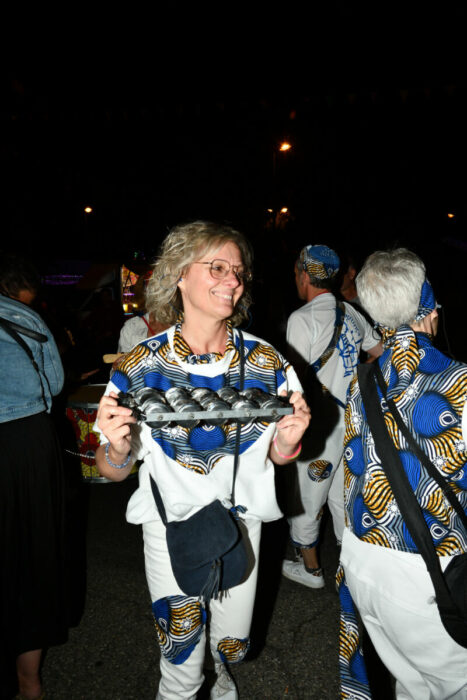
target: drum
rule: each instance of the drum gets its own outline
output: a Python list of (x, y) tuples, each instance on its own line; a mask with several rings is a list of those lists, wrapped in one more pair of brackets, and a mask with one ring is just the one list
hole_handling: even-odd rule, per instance
[[(99, 402), (106, 389), (106, 384), (84, 385), (68, 397), (66, 412), (67, 417), (73, 425), (80, 457), (82, 477), (86, 483), (113, 483), (108, 479), (99, 475), (96, 465), (95, 453), (99, 445), (99, 435), (92, 429), (96, 420)], [(129, 476), (136, 476), (138, 469), (138, 463), (134, 463)]]

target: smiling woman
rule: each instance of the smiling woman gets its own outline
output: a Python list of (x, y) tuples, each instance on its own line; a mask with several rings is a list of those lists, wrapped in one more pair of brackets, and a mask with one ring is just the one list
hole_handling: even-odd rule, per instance
[[(210, 601), (211, 625), (211, 648), (218, 676), (211, 697), (232, 699), (239, 697), (228, 666), (243, 659), (247, 651), (256, 584), (261, 522), (281, 517), (275, 496), (273, 463), (284, 464), (295, 458), (300, 449), (300, 440), (311, 418), (294, 370), (268, 343), (233, 327), (244, 319), (251, 301), (248, 288), (251, 280), (252, 253), (244, 236), (230, 227), (200, 221), (174, 228), (163, 243), (147, 293), (147, 307), (158, 319), (174, 324), (171, 328), (137, 345), (115, 372), (99, 407), (98, 425), (103, 437), (95, 458), (102, 474), (116, 481), (126, 477), (130, 469), (130, 449), (144, 462), (139, 472), (140, 486), (128, 504), (127, 520), (143, 526), (146, 571), (161, 651), (161, 679), (157, 699), (170, 700), (176, 697), (194, 698), (202, 682), (206, 612), (204, 600), (185, 594), (174, 577), (166, 541), (166, 531), (151, 491), (151, 478), (158, 484), (168, 523), (185, 520), (217, 500), (230, 507), (235, 453), (240, 455), (235, 478), (236, 509), (247, 550), (253, 555), (246, 574), (223, 595)], [(117, 405), (118, 392), (134, 392), (145, 387), (162, 390), (219, 389), (242, 386), (242, 367), (245, 386), (275, 394), (288, 393), (295, 412), (282, 418), (277, 424), (252, 421), (238, 429), (235, 424), (168, 425), (159, 428), (137, 423), (128, 408)], [(195, 551), (200, 542), (194, 541), (187, 544)]]
[(242, 263), (247, 273), (241, 303), (234, 311), (231, 317), (232, 325), (237, 325), (247, 318), (247, 312), (251, 302), (249, 285), (253, 258), (251, 247), (243, 235), (231, 227), (203, 221), (197, 221), (174, 227), (162, 244), (160, 255), (154, 264), (154, 273), (149, 282), (146, 295), (148, 310), (152, 310), (158, 319), (171, 324), (175, 323), (183, 308), (181, 295), (176, 284), (192, 263), (211, 260), (222, 256), (216, 255), (209, 258), (208, 251), (218, 250), (227, 242), (235, 243), (239, 251)]
[[(178, 285), (182, 298), (184, 313), (184, 321), (182, 335), (195, 353), (200, 354), (212, 351), (224, 351), (226, 338), (225, 333), (225, 319), (230, 318), (244, 291), (243, 272), (239, 275), (238, 270), (243, 268), (240, 250), (234, 242), (228, 242), (217, 250), (208, 251), (207, 256), (216, 255), (216, 265), (212, 267), (212, 262), (207, 260), (200, 260), (191, 265), (179, 280)], [(200, 348), (200, 326), (209, 326), (213, 323), (220, 322), (219, 329), (224, 338), (217, 337), (217, 334), (208, 332), (204, 338), (205, 346)], [(209, 342), (213, 347), (206, 346)], [(226, 274), (221, 277), (222, 272)]]

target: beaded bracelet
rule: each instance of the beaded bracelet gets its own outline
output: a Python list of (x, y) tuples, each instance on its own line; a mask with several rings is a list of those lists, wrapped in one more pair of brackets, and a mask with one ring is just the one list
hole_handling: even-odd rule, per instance
[(289, 455), (285, 455), (280, 452), (277, 445), (277, 434), (274, 438), (273, 442), (276, 452), (281, 458), (291, 460), (291, 459), (295, 459), (301, 453), (302, 447), (302, 443), (300, 442), (297, 449), (293, 454)]
[(114, 468), (118, 469), (122, 469), (124, 468), (129, 464), (131, 455), (131, 449), (130, 451), (122, 464), (116, 464), (111, 461), (109, 457), (109, 453), (110, 443), (107, 443), (105, 447), (105, 457), (108, 464)]

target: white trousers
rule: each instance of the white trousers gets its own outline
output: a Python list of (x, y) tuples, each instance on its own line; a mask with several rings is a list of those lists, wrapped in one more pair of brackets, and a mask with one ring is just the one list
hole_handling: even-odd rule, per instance
[[(334, 530), (337, 542), (341, 542), (345, 522), (344, 499), (344, 478), (342, 432), (340, 429), (337, 434), (329, 437), (327, 447), (320, 457), (312, 461), (297, 461), (297, 470), (300, 496), (304, 512), (299, 515), (289, 518), (290, 532), (294, 545), (306, 548), (314, 546), (318, 543), (321, 520), (324, 505), (327, 501), (332, 517)], [(325, 461), (332, 465), (332, 469), (325, 471), (325, 478), (319, 478), (319, 468), (324, 466)], [(310, 476), (315, 476), (314, 480)]]
[[(194, 699), (204, 679), (203, 670), (205, 647), (205, 630), (206, 612), (201, 602), (196, 598), (186, 596), (179, 588), (173, 574), (166, 542), (165, 526), (159, 520), (143, 524), (143, 530), (146, 576), (153, 607), (161, 652), (160, 668), (161, 678), (157, 698), (163, 700)], [(244, 582), (222, 594), (218, 600), (211, 600), (209, 605), (210, 615), (210, 646), (214, 661), (234, 663), (242, 660), (247, 650), (256, 589), (259, 550), (261, 531), (261, 521), (246, 518), (242, 522), (249, 552), (249, 574)]]
[[(348, 587), (378, 654), (396, 680), (396, 693), (398, 700), (467, 700), (467, 650), (454, 642), (443, 627), (434, 597), (434, 588), (421, 555), (396, 551), (364, 542), (345, 528), (342, 545), (341, 558)], [(441, 557), (441, 565), (444, 571), (452, 557)]]

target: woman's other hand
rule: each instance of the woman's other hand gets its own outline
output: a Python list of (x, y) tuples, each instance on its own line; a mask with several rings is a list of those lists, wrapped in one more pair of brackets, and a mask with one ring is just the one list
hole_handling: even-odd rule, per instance
[[(270, 458), (277, 464), (285, 464), (292, 460), (299, 447), (301, 440), (311, 420), (311, 412), (303, 396), (300, 392), (293, 392), (288, 401), (293, 405), (294, 410), (293, 414), (285, 416), (277, 423), (277, 434), (271, 446), (269, 453)], [(286, 396), (288, 392), (282, 391), (281, 395)]]

